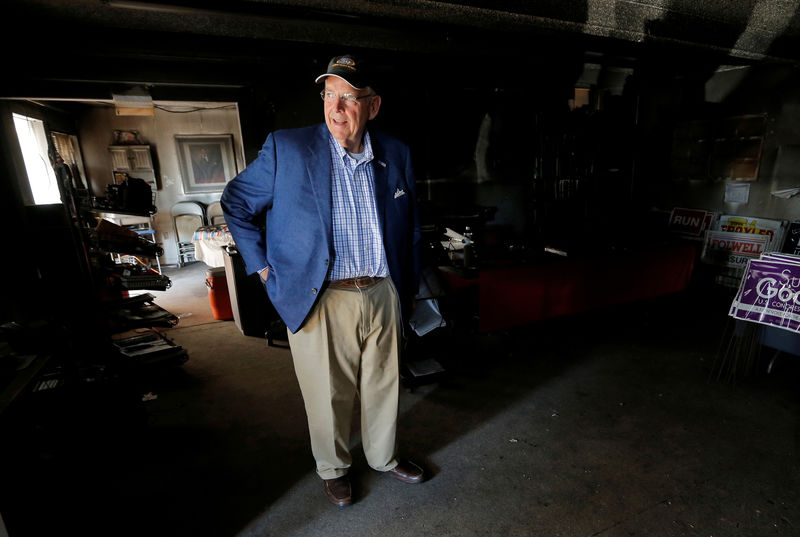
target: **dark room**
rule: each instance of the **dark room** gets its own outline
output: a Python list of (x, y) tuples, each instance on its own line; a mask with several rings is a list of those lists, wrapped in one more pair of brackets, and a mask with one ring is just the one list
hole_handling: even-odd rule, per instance
[(428, 536), (434, 537), (795, 536), (800, 529), (800, 0), (330, 1), (317, 0), (11, 0), (6, 3), (4, 82), (0, 86), (0, 198), (7, 223), (0, 324), (0, 537), (60, 535), (205, 537)]

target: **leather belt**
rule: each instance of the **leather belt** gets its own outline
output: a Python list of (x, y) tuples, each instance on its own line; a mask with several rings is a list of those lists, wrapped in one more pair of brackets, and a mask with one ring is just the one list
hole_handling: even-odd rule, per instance
[(363, 289), (371, 287), (381, 282), (385, 278), (381, 277), (375, 277), (368, 276), (364, 277), (352, 278), (328, 281), (327, 283), (329, 287), (339, 289)]

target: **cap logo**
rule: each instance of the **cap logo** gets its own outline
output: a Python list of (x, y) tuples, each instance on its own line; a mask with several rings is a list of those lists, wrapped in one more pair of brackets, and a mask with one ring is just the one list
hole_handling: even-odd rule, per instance
[(348, 57), (343, 57), (336, 60), (336, 65), (339, 66), (354, 70), (356, 69), (355, 61)]

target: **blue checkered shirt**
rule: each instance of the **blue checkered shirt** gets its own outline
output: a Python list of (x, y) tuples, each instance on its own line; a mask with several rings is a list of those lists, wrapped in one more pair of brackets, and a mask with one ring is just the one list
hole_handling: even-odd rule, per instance
[(331, 166), (333, 233), (333, 260), (328, 276), (328, 280), (340, 280), (365, 276), (389, 276), (389, 270), (386, 263), (386, 254), (383, 250), (383, 237), (378, 220), (378, 211), (375, 201), (375, 178), (372, 172), (372, 162), (373, 156), (369, 133), (364, 133), (364, 151), (357, 160), (346, 151), (333, 136), (328, 137), (331, 150)]
[(331, 159), (332, 189), (332, 225), (334, 249), (334, 257), (328, 276), (329, 281), (356, 277), (371, 276), (384, 277), (388, 275), (388, 269), (383, 244), (382, 234), (378, 219), (375, 197), (373, 169), (372, 165), (373, 155), (369, 133), (364, 136), (364, 152), (357, 161), (330, 135), (329, 140)]

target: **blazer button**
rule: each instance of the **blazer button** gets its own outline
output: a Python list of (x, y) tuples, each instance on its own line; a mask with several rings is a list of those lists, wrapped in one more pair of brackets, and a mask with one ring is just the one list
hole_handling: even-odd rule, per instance
[(324, 264), (327, 265), (329, 264), (329, 260), (327, 258), (325, 261), (324, 259)]
[(311, 294), (317, 294), (317, 290), (316, 288), (312, 288), (311, 292), (313, 293)]

